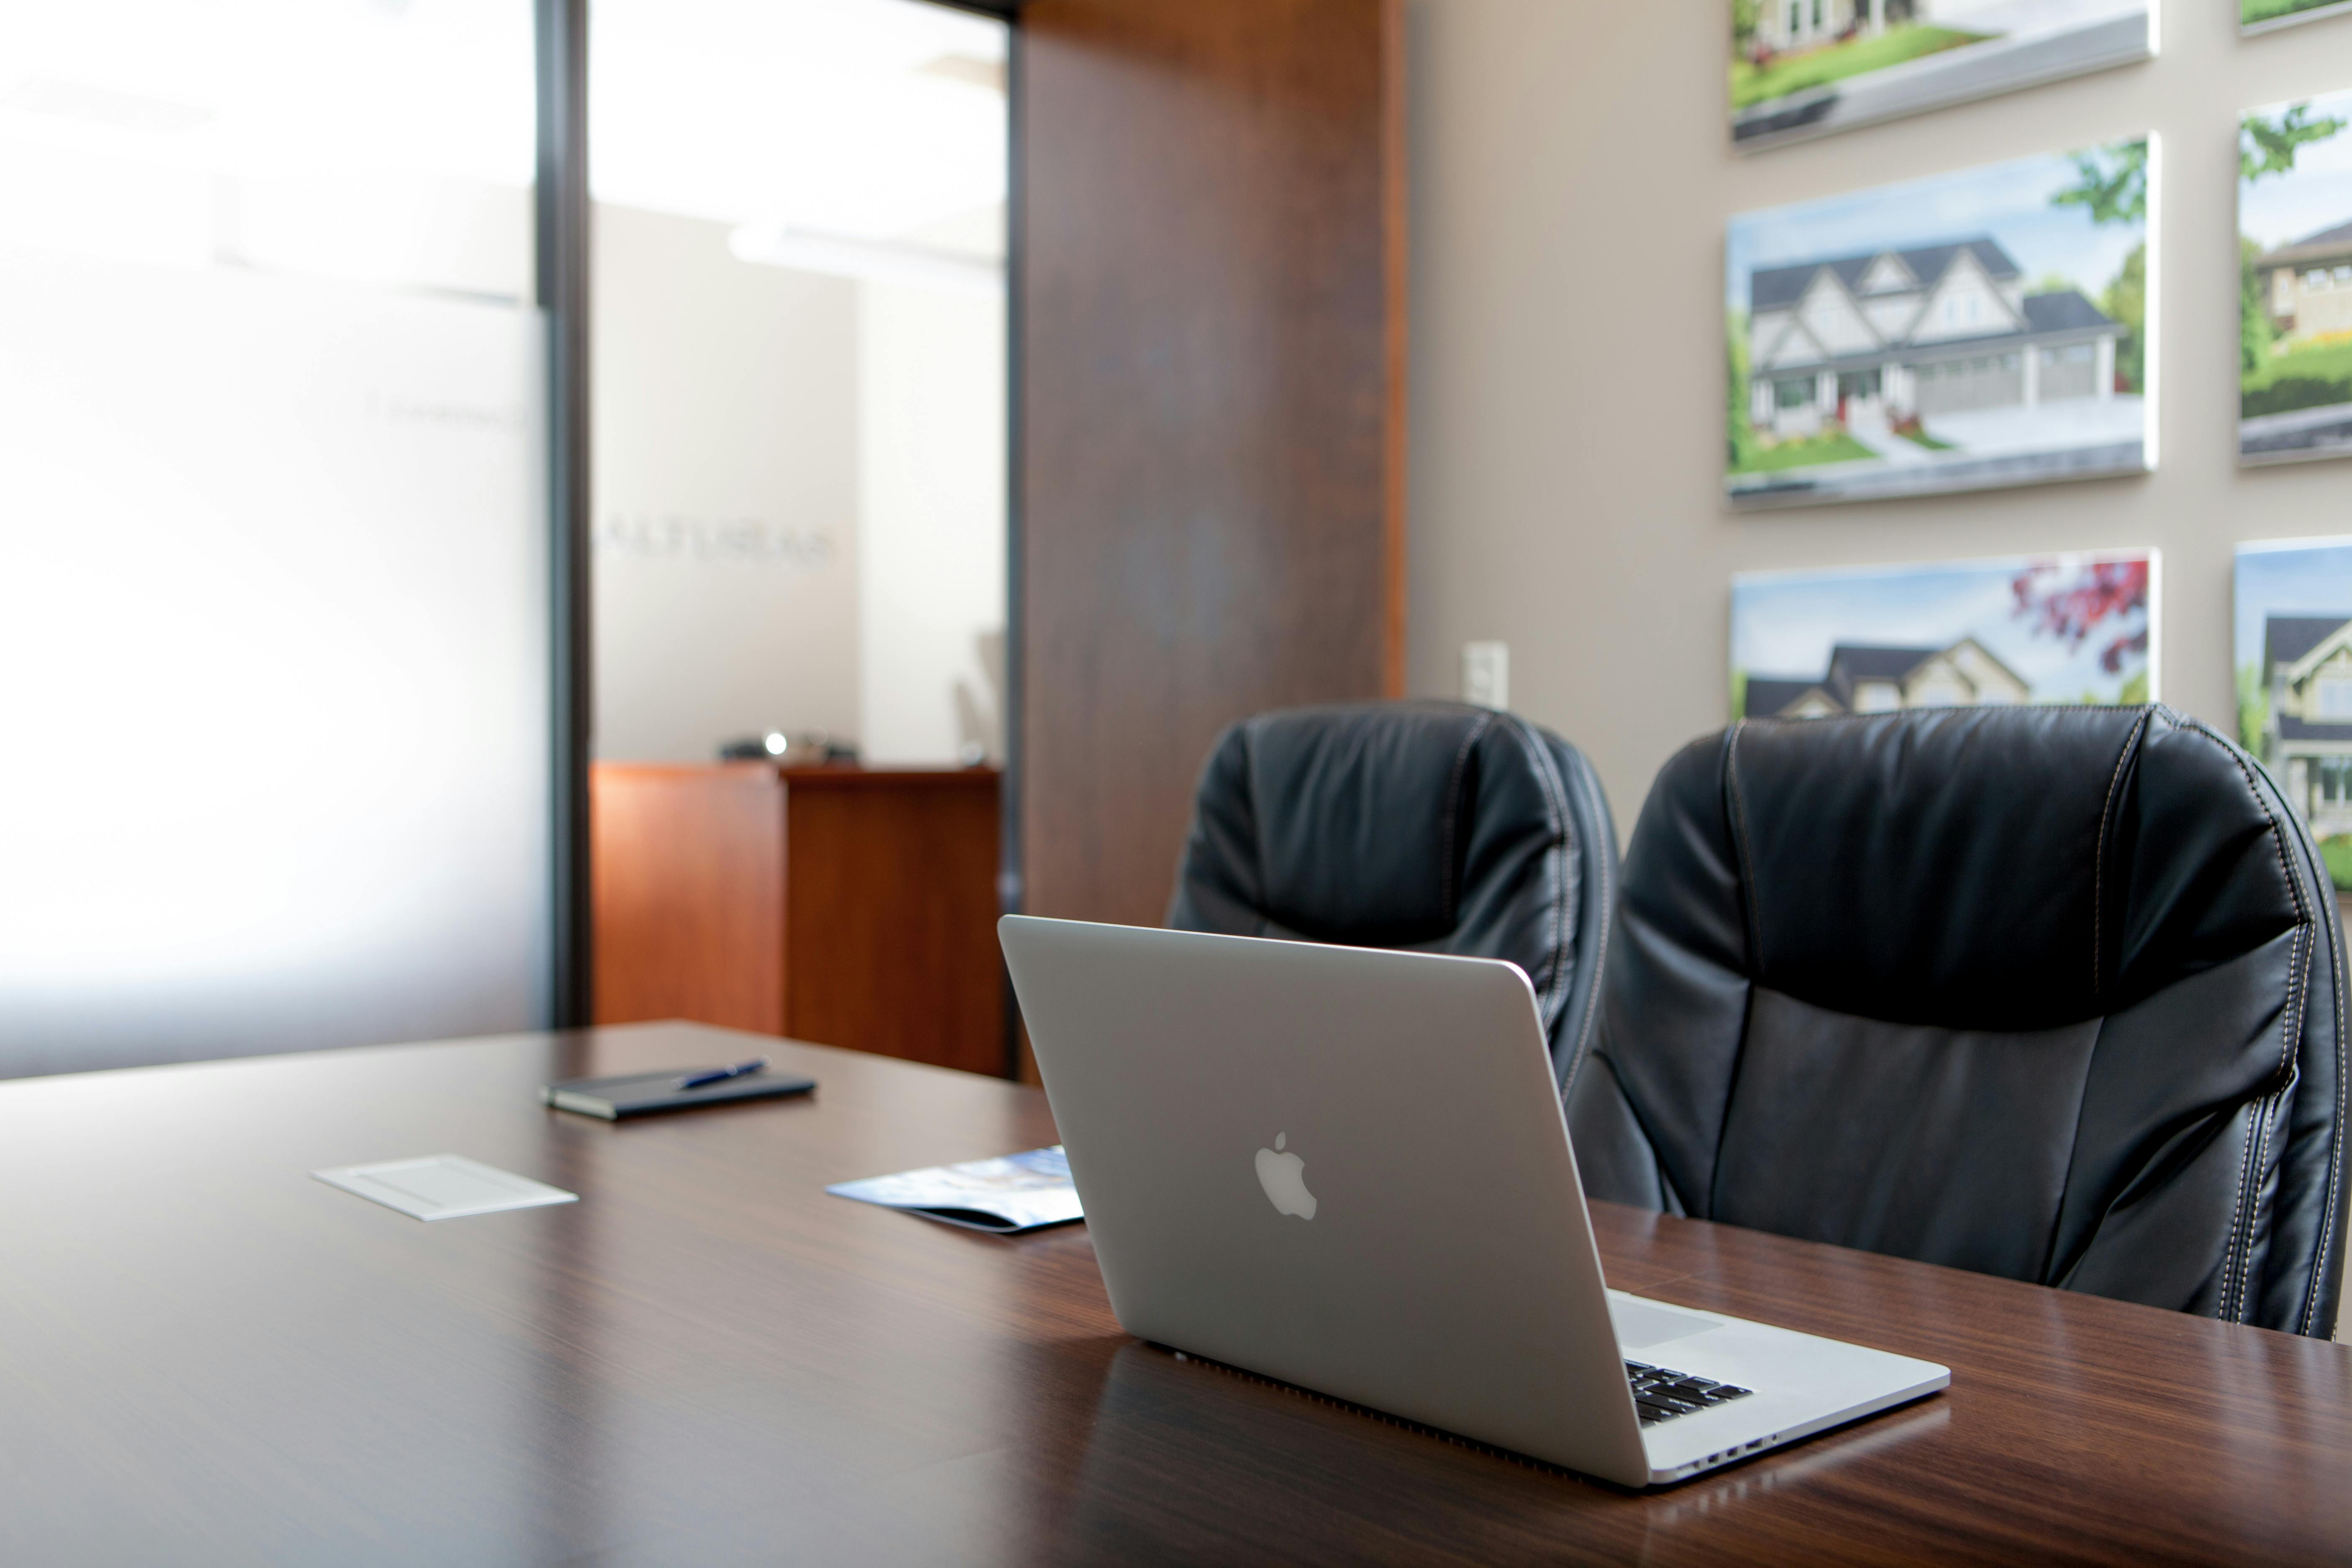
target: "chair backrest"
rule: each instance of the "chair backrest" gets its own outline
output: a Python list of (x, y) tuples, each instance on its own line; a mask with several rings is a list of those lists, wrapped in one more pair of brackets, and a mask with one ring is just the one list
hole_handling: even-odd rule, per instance
[(1749, 721), (1690, 745), (1665, 766), (1643, 810), (1629, 850), (1595, 1049), (1568, 1092), (1580, 1168), (1592, 1195), (2306, 1334), (2333, 1332), (2343, 1251), (2344, 958), (2334, 892), (2312, 841), (2265, 773), (2220, 734), (2164, 707), (1927, 710), (1849, 718)]
[(1518, 963), (1534, 984), (1557, 1075), (1563, 1082), (1590, 1042), (1615, 884), (1616, 840), (1606, 802), (1589, 763), (1563, 740), (1509, 714), (1453, 703), (1400, 702), (1299, 709), (1265, 713), (1233, 725), (1217, 742), (1204, 768), (1167, 924), (1176, 929), (1493, 957)]

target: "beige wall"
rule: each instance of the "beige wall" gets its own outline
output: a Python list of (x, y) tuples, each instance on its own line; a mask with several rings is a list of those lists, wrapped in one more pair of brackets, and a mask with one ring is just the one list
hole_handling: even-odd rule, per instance
[(776, 726), (854, 736), (858, 727), (856, 595), (857, 467), (856, 282), (736, 260), (724, 225), (602, 204), (595, 213), (593, 416), (595, 752), (601, 758), (708, 762), (724, 740)]
[[(2352, 86), (2352, 19), (2334, 19), (2240, 41), (2227, 0), (2172, 0), (2163, 7), (2164, 56), (2156, 61), (1759, 154), (1733, 154), (1725, 126), (1726, 6), (1718, 0), (1618, 6), (1595, 0), (1410, 0), (1413, 353), (1409, 680), (1416, 693), (1455, 695), (1464, 641), (1496, 637), (1511, 644), (1513, 707), (1570, 738), (1594, 759), (1626, 832), (1657, 768), (1682, 742), (1727, 721), (1728, 575), (1736, 571), (2144, 545), (2164, 551), (2159, 687), (2166, 700), (2234, 733), (2230, 646), (2231, 543), (2242, 539), (2342, 532), (2352, 527), (2352, 459), (2242, 472), (2236, 467), (2235, 118), (2241, 109)], [(1723, 504), (1722, 224), (1730, 213), (2150, 131), (2162, 138), (2158, 287), (2160, 468), (2152, 477), (1736, 517)]]
[[(1001, 757), (998, 710), (1004, 604), (1005, 314), (1001, 296), (841, 279), (736, 259), (726, 225), (608, 205), (598, 207), (594, 260), (595, 753), (607, 759), (708, 761), (723, 740), (775, 728), (824, 731), (883, 763), (950, 763), (971, 742)], [(1003, 211), (993, 206), (917, 237), (926, 244), (1002, 254)]]
[[(869, 281), (858, 285), (860, 510), (860, 740), (869, 762), (933, 763), (959, 759), (970, 745), (1002, 762), (1003, 647), (1006, 608), (1006, 337), (1003, 297)], [(914, 237), (933, 247), (1003, 256), (1003, 208), (997, 206), (931, 227)]]

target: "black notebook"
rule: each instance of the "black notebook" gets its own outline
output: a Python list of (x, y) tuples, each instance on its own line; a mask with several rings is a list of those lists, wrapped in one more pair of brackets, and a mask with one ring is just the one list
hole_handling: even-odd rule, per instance
[(816, 1088), (814, 1079), (757, 1072), (686, 1090), (678, 1088), (681, 1080), (703, 1069), (688, 1067), (656, 1072), (560, 1081), (543, 1086), (542, 1100), (557, 1109), (614, 1121), (646, 1114), (712, 1105), (805, 1094)]

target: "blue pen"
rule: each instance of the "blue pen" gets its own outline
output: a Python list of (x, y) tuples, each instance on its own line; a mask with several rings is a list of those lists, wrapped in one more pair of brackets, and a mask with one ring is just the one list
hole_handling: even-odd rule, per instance
[(761, 1072), (769, 1065), (766, 1058), (754, 1058), (732, 1066), (716, 1068), (690, 1075), (680, 1079), (677, 1085), (679, 1091), (688, 1090)]

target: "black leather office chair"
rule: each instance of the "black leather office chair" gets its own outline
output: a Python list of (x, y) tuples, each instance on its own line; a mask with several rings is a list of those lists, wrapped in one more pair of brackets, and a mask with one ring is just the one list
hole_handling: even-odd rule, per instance
[(1590, 1042), (1616, 877), (1616, 837), (1605, 798), (1587, 760), (1560, 738), (1508, 714), (1452, 703), (1401, 702), (1301, 709), (1264, 713), (1232, 726), (1218, 741), (1203, 771), (1168, 924), (1178, 929), (1494, 957), (1516, 962), (1533, 982), (1559, 1078), (1563, 1082)]
[(1568, 1090), (1580, 1169), (1592, 1195), (2315, 1336), (2333, 1332), (2343, 1254), (2344, 959), (2334, 893), (2311, 840), (2265, 774), (2212, 730), (2161, 707), (1919, 710), (1855, 718), (1748, 722), (1692, 744), (1667, 764), (1641, 815), (1629, 853), (1595, 1048)]

